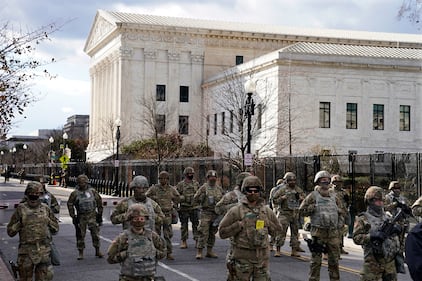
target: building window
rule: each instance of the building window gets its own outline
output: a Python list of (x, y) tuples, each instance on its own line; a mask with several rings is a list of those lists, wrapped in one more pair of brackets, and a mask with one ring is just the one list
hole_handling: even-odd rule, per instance
[(357, 104), (355, 103), (347, 103), (346, 108), (346, 129), (357, 129)]
[(217, 122), (218, 118), (217, 119), (217, 114), (214, 114), (214, 135), (217, 135), (217, 130), (218, 126)]
[(257, 118), (257, 129), (261, 129), (262, 127), (262, 104), (258, 104), (257, 109), (258, 113)]
[(157, 114), (156, 117), (156, 128), (157, 132), (161, 134), (165, 133), (165, 115), (163, 115)]
[(180, 102), (189, 102), (189, 87), (187, 86), (180, 86)]
[(243, 63), (243, 56), (236, 56), (236, 65), (239, 65)]
[(189, 116), (179, 116), (179, 134), (184, 135), (188, 135), (189, 133)]
[(373, 107), (373, 129), (376, 130), (384, 130), (384, 105), (380, 104), (374, 104)]
[(164, 85), (156, 85), (156, 101), (165, 101), (166, 99), (166, 86)]
[(207, 115), (206, 120), (206, 133), (208, 137), (210, 134), (210, 115)]
[(230, 111), (230, 122), (229, 129), (230, 133), (233, 133), (234, 129), (234, 115), (233, 111)]
[(225, 112), (222, 112), (221, 115), (221, 132), (224, 136), (226, 134), (225, 127)]
[(410, 106), (408, 105), (400, 105), (400, 131), (410, 131)]
[(320, 102), (319, 115), (319, 124), (320, 128), (330, 128), (330, 102)]

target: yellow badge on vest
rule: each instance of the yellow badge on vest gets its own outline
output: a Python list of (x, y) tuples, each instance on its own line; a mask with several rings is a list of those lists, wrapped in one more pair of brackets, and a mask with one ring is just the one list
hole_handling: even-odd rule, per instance
[(256, 223), (256, 230), (258, 230), (263, 229), (265, 225), (264, 220), (257, 220)]

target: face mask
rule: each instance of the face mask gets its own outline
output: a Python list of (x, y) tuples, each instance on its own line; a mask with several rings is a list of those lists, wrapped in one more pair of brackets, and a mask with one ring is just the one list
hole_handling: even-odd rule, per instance
[(31, 194), (27, 195), (28, 199), (32, 201), (38, 200), (39, 198), (39, 196), (37, 195), (36, 195)]
[(186, 175), (187, 179), (192, 180), (194, 176), (192, 175), (187, 175), (187, 177)]
[(138, 221), (133, 221), (131, 222), (132, 226), (134, 226), (136, 228), (143, 228), (145, 225), (145, 221), (141, 221), (137, 220)]
[(259, 199), (260, 195), (260, 193), (248, 193), (247, 192), (246, 197), (249, 202), (255, 202)]
[(146, 198), (146, 197), (145, 193), (135, 193), (134, 196), (136, 200), (140, 201), (144, 201)]

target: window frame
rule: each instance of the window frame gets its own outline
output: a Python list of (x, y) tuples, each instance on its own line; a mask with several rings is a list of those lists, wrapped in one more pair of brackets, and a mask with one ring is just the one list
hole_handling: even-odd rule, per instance
[(357, 129), (358, 127), (358, 104), (356, 103), (346, 103), (346, 129)]
[(166, 101), (166, 85), (162, 84), (157, 84), (156, 87), (156, 101)]
[(331, 124), (331, 102), (320, 102), (319, 105), (319, 128), (330, 128)]

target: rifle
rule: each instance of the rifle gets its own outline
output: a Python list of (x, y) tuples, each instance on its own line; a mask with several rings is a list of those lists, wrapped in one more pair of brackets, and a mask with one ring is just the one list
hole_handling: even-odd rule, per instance
[(10, 260), (9, 259), (9, 263), (11, 267), (13, 275), (16, 280), (18, 280), (19, 270), (18, 266), (16, 265), (14, 261)]
[(327, 253), (327, 248), (325, 244), (322, 244), (318, 243), (316, 239), (312, 239), (308, 238), (307, 234), (303, 233), (302, 236), (305, 241), (306, 242), (311, 253)]
[(213, 220), (212, 226), (217, 227), (218, 227), (223, 218), (224, 218), (225, 214), (221, 214), (223, 215), (218, 215), (214, 221)]
[(410, 216), (414, 217), (413, 216), (412, 209), (406, 204), (399, 201), (397, 200), (399, 199), (395, 198), (394, 197), (393, 202), (397, 203), (397, 207), (401, 209), (403, 212), (403, 217), (407, 217)]

